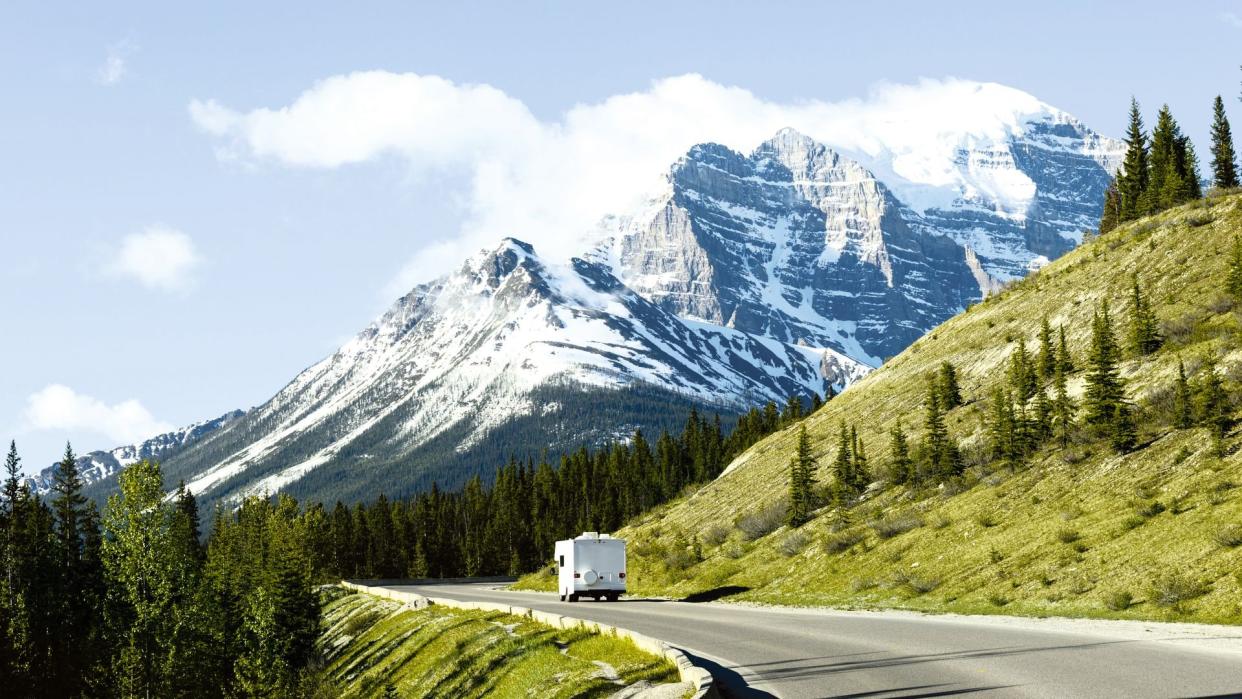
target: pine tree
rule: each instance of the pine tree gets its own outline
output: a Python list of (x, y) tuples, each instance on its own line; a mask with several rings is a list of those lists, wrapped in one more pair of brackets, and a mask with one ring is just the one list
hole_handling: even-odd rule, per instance
[(1040, 383), (1045, 383), (1051, 380), (1055, 372), (1057, 362), (1056, 351), (1053, 344), (1051, 328), (1047, 317), (1042, 318), (1039, 336), (1039, 350), (1037, 358), (1037, 372)]
[(1132, 296), (1130, 338), (1131, 349), (1139, 356), (1150, 354), (1160, 347), (1162, 340), (1159, 333), (1157, 319), (1146, 296), (1142, 293), (1137, 274), (1132, 277)]
[(963, 404), (956, 369), (953, 364), (946, 361), (941, 363), (938, 371), (937, 384), (941, 404), (944, 410), (950, 410)]
[(838, 449), (833, 465), (833, 474), (834, 478), (833, 491), (834, 498), (838, 504), (843, 503), (851, 493), (853, 484), (856, 480), (853, 471), (852, 442), (849, 431), (843, 422), (840, 426)]
[(1194, 425), (1194, 408), (1191, 390), (1185, 372), (1184, 364), (1180, 358), (1178, 364), (1178, 373), (1174, 388), (1174, 425), (1179, 429), (1188, 429)]
[(1132, 409), (1124, 403), (1119, 403), (1114, 406), (1114, 412), (1111, 422), (1110, 442), (1114, 449), (1123, 454), (1133, 449), (1137, 440), (1137, 428)]
[(87, 671), (96, 655), (100, 627), (98, 595), (102, 593), (102, 574), (97, 555), (87, 548), (88, 543), (98, 544), (99, 536), (87, 500), (81, 493), (83, 485), (77, 467), (77, 460), (70, 445), (66, 444), (65, 453), (54, 474), (52, 503), (58, 562), (56, 566), (57, 590), (64, 627), (56, 636), (54, 663), (58, 669), (56, 677), (56, 691), (65, 695), (75, 695), (84, 692)]
[(1129, 124), (1125, 141), (1127, 148), (1123, 161), (1121, 170), (1116, 179), (1118, 191), (1120, 195), (1119, 219), (1123, 222), (1136, 218), (1144, 213), (1141, 203), (1148, 188), (1148, 158), (1147, 139), (1144, 129), (1139, 105), (1136, 99), (1132, 98), (1130, 112)]
[(1066, 374), (1074, 373), (1075, 368), (1072, 357), (1068, 349), (1065, 334), (1064, 325), (1059, 325), (1059, 339), (1056, 362), (1058, 368)]
[(1102, 235), (1116, 228), (1122, 220), (1121, 203), (1121, 197), (1115, 177), (1109, 184), (1105, 192), (1105, 198), (1100, 220), (1098, 224), (1098, 233)]
[(890, 472), (895, 483), (900, 485), (911, 483), (916, 480), (915, 465), (910, 455), (908, 439), (899, 421), (893, 427), (890, 432), (890, 445), (891, 463)]
[(1086, 423), (1099, 434), (1106, 434), (1112, 426), (1124, 399), (1125, 389), (1118, 367), (1118, 348), (1112, 328), (1108, 305), (1106, 300), (1093, 315), (1092, 328), (1092, 347), (1086, 384), (1084, 405)]
[(852, 426), (851, 431), (853, 462), (851, 471), (852, 477), (851, 486), (857, 492), (864, 490), (870, 481), (869, 471), (864, 441), (858, 437), (856, 428)]
[(1176, 170), (1176, 156), (1175, 151), (1181, 135), (1179, 128), (1166, 103), (1158, 112), (1156, 124), (1152, 131), (1148, 162), (1148, 184), (1140, 205), (1140, 215), (1154, 213), (1168, 206), (1165, 199), (1166, 181), (1173, 181), (1172, 187), (1176, 187), (1176, 182), (1180, 177)]
[(992, 458), (1013, 467), (1018, 457), (1016, 421), (1011, 394), (997, 386), (993, 391), (991, 399), (991, 414), (987, 422), (987, 432)]
[(792, 527), (797, 527), (809, 521), (813, 505), (813, 493), (815, 462), (805, 424), (800, 426), (796, 453), (791, 457), (790, 468), (789, 502), (787, 514), (787, 523)]
[(1052, 407), (1052, 418), (1053, 430), (1062, 448), (1068, 447), (1075, 420), (1076, 407), (1068, 394), (1066, 373), (1063, 365), (1058, 361), (1054, 377), (1054, 395)]
[(1214, 450), (1218, 456), (1224, 456), (1224, 438), (1231, 423), (1229, 400), (1224, 388), (1223, 381), (1217, 372), (1215, 359), (1209, 355), (1205, 360), (1203, 375), (1198, 388), (1198, 404), (1199, 424), (1208, 428), (1213, 440)]
[(1242, 302), (1242, 237), (1235, 235), (1233, 239), (1226, 283), (1226, 291), (1237, 301)]
[(1214, 115), (1211, 129), (1213, 185), (1217, 188), (1225, 189), (1239, 186), (1238, 167), (1232, 138), (1230, 125), (1225, 112), (1222, 99), (1219, 95), (1215, 97), (1213, 108)]
[(955, 445), (951, 441), (940, 404), (938, 393), (933, 387), (928, 393), (926, 401), (926, 409), (923, 438), (921, 446), (922, 454), (927, 464), (927, 472), (939, 478), (947, 478), (958, 474), (960, 467), (960, 456)]
[(1023, 403), (1033, 397), (1037, 386), (1036, 370), (1025, 345), (1025, 339), (1019, 338), (1017, 348), (1011, 353), (1009, 372), (1009, 380), (1018, 401)]

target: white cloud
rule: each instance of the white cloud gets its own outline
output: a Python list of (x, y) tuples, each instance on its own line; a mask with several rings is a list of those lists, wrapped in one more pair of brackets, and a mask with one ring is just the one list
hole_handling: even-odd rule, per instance
[(77, 393), (70, 388), (60, 384), (51, 384), (28, 397), (25, 419), (31, 429), (85, 432), (103, 435), (117, 445), (134, 443), (174, 429), (171, 425), (158, 420), (140, 403), (133, 399), (110, 405), (94, 397)]
[(127, 60), (138, 48), (128, 40), (123, 40), (108, 47), (104, 62), (97, 68), (95, 78), (98, 83), (105, 86), (111, 86), (120, 82), (125, 76), (127, 72)]
[(1242, 29), (1242, 17), (1233, 12), (1227, 11), (1221, 14), (1220, 16), (1226, 23), (1230, 24), (1236, 28)]
[(581, 240), (595, 230), (603, 215), (631, 213), (662, 185), (661, 176), (691, 145), (713, 141), (747, 152), (787, 125), (859, 158), (902, 189), (912, 204), (961, 176), (952, 159), (965, 138), (991, 139), (1020, 128), (1024, 116), (1052, 109), (1024, 92), (998, 85), (950, 79), (904, 86), (880, 85), (864, 101), (776, 103), (740, 88), (721, 85), (694, 74), (658, 80), (647, 90), (571, 107), (558, 120), (540, 121), (518, 100), (486, 85), (458, 85), (439, 77), (373, 71), (336, 76), (317, 82), (286, 107), (238, 111), (211, 100), (191, 102), (189, 112), (197, 126), (222, 140), (222, 157), (314, 168), (334, 168), (393, 155), (405, 159), (415, 174), (459, 173), (466, 176), (468, 211), (461, 230), (421, 243), (421, 249), (398, 281), (403, 292), (412, 282), (437, 276), (465, 255), (509, 235), (531, 242), (545, 255), (582, 253)]
[(186, 290), (194, 283), (194, 273), (201, 261), (191, 238), (183, 232), (163, 226), (151, 226), (141, 232), (127, 235), (122, 239), (120, 247), (106, 266), (106, 270), (111, 276), (128, 277), (150, 288), (168, 290)]

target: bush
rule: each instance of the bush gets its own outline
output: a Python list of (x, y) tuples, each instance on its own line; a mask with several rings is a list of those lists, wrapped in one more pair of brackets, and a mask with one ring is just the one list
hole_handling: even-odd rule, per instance
[(1223, 527), (1217, 531), (1213, 538), (1216, 543), (1223, 547), (1230, 548), (1236, 547), (1242, 545), (1242, 525), (1235, 524), (1231, 524)]
[(1007, 605), (1010, 601), (1007, 597), (999, 594), (992, 594), (988, 596), (988, 601), (993, 605), (997, 607), (1002, 607)]
[(1084, 514), (1084, 512), (1081, 507), (1075, 505), (1075, 506), (1068, 507), (1060, 511), (1059, 515), (1062, 520), (1067, 522), (1076, 519)]
[(1211, 299), (1208, 303), (1207, 308), (1215, 314), (1221, 314), (1226, 313), (1233, 309), (1235, 304), (1233, 297), (1227, 294), (1218, 294)]
[(1143, 525), (1148, 520), (1138, 515), (1131, 515), (1122, 520), (1122, 527), (1126, 530), (1133, 530)]
[(1136, 514), (1144, 518), (1149, 518), (1154, 517), (1165, 511), (1165, 507), (1159, 500), (1153, 500), (1148, 502), (1140, 502), (1135, 504), (1134, 509)]
[(924, 523), (922, 519), (916, 515), (895, 515), (871, 521), (868, 526), (882, 539), (889, 539), (917, 528), (921, 527)]
[(1152, 586), (1151, 595), (1152, 600), (1157, 606), (1180, 610), (1183, 603), (1206, 594), (1207, 588), (1202, 583), (1177, 573), (1170, 573), (1156, 579)]
[(864, 578), (856, 578), (852, 580), (850, 586), (852, 591), (856, 593), (872, 589), (878, 586), (878, 584), (873, 578), (862, 577)]
[(1074, 529), (1062, 528), (1057, 533), (1057, 538), (1061, 543), (1070, 544), (1078, 541), (1081, 537), (1080, 533)]
[(937, 513), (931, 517), (929, 524), (936, 529), (944, 529), (951, 525), (951, 521), (945, 514)]
[(1126, 611), (1133, 603), (1133, 597), (1131, 593), (1123, 590), (1119, 590), (1106, 594), (1104, 600), (1104, 604), (1109, 610), (1116, 611)]
[(830, 535), (825, 538), (822, 547), (825, 552), (831, 554), (836, 554), (843, 553), (862, 541), (866, 538), (862, 532), (845, 532), (835, 535)]
[(995, 527), (999, 523), (994, 513), (990, 512), (984, 512), (977, 515), (975, 518), (976, 523), (985, 528)]
[(941, 582), (939, 578), (912, 576), (907, 577), (906, 586), (914, 592), (918, 594), (925, 594), (933, 591), (940, 586)]
[(675, 546), (661, 557), (665, 567), (670, 571), (683, 571), (696, 563), (693, 554), (684, 546)]
[(809, 542), (809, 538), (807, 534), (800, 530), (796, 530), (781, 540), (777, 546), (778, 551), (783, 555), (787, 557), (791, 557), (801, 552)]
[(757, 511), (742, 517), (737, 521), (736, 525), (746, 540), (753, 540), (761, 538), (777, 530), (783, 525), (788, 508), (788, 502), (787, 498), (782, 498)]
[(723, 552), (726, 557), (736, 560), (745, 555), (745, 549), (741, 544), (733, 543), (723, 548)]
[(730, 529), (720, 524), (717, 524), (710, 527), (703, 532), (701, 538), (702, 542), (707, 545), (713, 547), (720, 546), (728, 538)]

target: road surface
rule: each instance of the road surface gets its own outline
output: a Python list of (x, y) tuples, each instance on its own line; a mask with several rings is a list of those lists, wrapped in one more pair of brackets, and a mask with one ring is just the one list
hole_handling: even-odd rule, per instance
[(506, 591), (490, 584), (387, 585), (391, 589), (468, 601), (497, 602), (599, 621), (661, 639), (704, 661), (729, 697), (943, 697), (963, 695), (985, 697), (1203, 697), (1242, 696), (1242, 629), (1216, 628), (1209, 648), (1194, 630), (1180, 634), (1163, 633), (1161, 625), (1098, 622), (1043, 624), (1037, 620), (925, 616), (902, 613), (861, 613), (631, 599), (614, 602), (561, 603), (554, 594)]

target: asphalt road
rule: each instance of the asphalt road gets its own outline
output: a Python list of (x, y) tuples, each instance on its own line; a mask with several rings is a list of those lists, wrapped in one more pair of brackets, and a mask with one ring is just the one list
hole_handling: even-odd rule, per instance
[(900, 614), (834, 612), (830, 610), (763, 609), (729, 605), (647, 600), (563, 603), (553, 594), (509, 592), (487, 584), (389, 585), (393, 589), (461, 600), (499, 602), (608, 623), (662, 639), (705, 661), (729, 697), (942, 697), (964, 695), (987, 697), (1196, 697), (1242, 696), (1242, 627), (1235, 636), (1216, 639), (1217, 648), (1201, 648), (1193, 637), (1178, 637), (1140, 628), (1141, 634), (1098, 634), (1030, 627), (1030, 623)]

